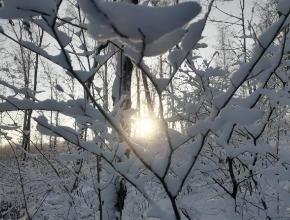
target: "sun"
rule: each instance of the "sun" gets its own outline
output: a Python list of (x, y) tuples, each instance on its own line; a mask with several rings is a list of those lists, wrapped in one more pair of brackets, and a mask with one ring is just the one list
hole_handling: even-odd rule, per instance
[(147, 137), (153, 135), (156, 130), (156, 124), (152, 119), (148, 118), (144, 118), (140, 119), (138, 127), (139, 133), (140, 136), (143, 137)]
[(141, 121), (140, 126), (141, 128), (146, 130), (151, 129), (149, 128), (153, 125), (151, 121), (152, 120), (144, 119), (142, 120)]

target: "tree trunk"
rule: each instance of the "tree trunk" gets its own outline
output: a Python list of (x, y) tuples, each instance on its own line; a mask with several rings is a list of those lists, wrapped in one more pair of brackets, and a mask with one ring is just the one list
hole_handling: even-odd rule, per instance
[[(133, 67), (133, 64), (130, 58), (124, 56), (122, 52), (118, 52), (118, 59), (116, 76), (113, 87), (114, 86), (112, 94), (112, 97), (114, 105), (119, 101), (123, 94), (127, 96), (127, 98), (124, 110), (127, 110), (131, 108), (131, 87)], [(122, 219), (122, 211), (124, 207), (124, 201), (126, 197), (127, 191), (124, 181), (123, 180), (121, 181), (116, 183), (116, 200), (115, 206), (116, 210), (119, 214), (119, 216), (115, 219), (120, 220)], [(129, 136), (131, 135), (131, 125), (129, 124), (125, 125), (123, 121), (121, 124)], [(121, 162), (121, 159), (119, 157), (118, 162)], [(121, 139), (120, 142), (122, 141)], [(128, 156), (129, 158), (129, 153)]]
[(142, 77), (143, 83), (145, 94), (147, 104), (148, 112), (150, 117), (153, 116), (154, 113), (153, 108), (151, 97), (149, 89), (149, 87), (146, 74), (142, 72)]
[[(137, 88), (137, 101), (138, 117), (137, 115), (138, 119), (137, 117), (138, 123), (137, 121), (138, 126), (140, 126), (141, 113), (140, 96), (140, 76), (139, 71), (136, 67), (136, 72)], [(139, 127), (138, 127), (135, 129), (137, 133), (136, 134), (138, 137), (140, 133), (139, 129), (141, 128)]]

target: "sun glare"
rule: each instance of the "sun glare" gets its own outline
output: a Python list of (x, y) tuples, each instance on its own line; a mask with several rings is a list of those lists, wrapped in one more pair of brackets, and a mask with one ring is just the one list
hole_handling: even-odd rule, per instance
[(143, 137), (152, 135), (156, 129), (156, 125), (155, 125), (154, 121), (148, 118), (145, 118), (141, 119), (138, 128), (139, 126), (139, 132), (140, 136), (144, 136)]

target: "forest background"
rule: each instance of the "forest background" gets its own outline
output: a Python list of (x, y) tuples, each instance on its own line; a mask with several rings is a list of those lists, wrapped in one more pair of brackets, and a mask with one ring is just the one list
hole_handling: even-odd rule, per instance
[(290, 202), (288, 129), (289, 125), (289, 42), (290, 4), (287, 0), (235, 1), (136, 1), (53, 0), (45, 1), (21, 0), (0, 1), (1, 34), (0, 123), (1, 144), (0, 153), (0, 219), (147, 219), (151, 218), (168, 219), (219, 219), (288, 219)]

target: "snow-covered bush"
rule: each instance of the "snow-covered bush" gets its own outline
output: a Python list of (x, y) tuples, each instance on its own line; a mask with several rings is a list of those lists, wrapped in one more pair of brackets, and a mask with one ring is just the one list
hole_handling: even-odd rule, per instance
[[(37, 130), (44, 135), (60, 137), (66, 141), (67, 148), (56, 149), (46, 152), (41, 151), (36, 144), (37, 153), (28, 152), (9, 138), (9, 133), (4, 134), (14, 152), (11, 158), (17, 162), (5, 168), (3, 175), (12, 188), (5, 187), (1, 199), (10, 206), (1, 211), (8, 219), (11, 212), (6, 211), (15, 207), (19, 216), (28, 219), (122, 219), (153, 218), (167, 219), (202, 219), (204, 213), (199, 210), (201, 206), (214, 208), (215, 213), (227, 219), (271, 219), (289, 216), (290, 197), (289, 192), (289, 158), (285, 131), (288, 127), (289, 75), (288, 67), (290, 8), (288, 0), (277, 1), (277, 9), (281, 14), (280, 18), (259, 37), (253, 36), (255, 43), (249, 62), (234, 64), (240, 66), (230, 75), (220, 68), (211, 68), (208, 61), (204, 68), (199, 68), (193, 52), (208, 46), (200, 40), (214, 1), (210, 2), (202, 18), (196, 18), (201, 12), (201, 5), (191, 1), (167, 7), (151, 7), (147, 1), (141, 5), (119, 2), (100, 2), (96, 0), (78, 0), (72, 5), (78, 13), (75, 17), (62, 17), (65, 2), (61, 0), (5, 0), (0, 11), (0, 19), (25, 19), (26, 24), (37, 25), (57, 48), (57, 55), (52, 55), (48, 49), (35, 44), (33, 40), (27, 41), (12, 37), (1, 27), (0, 33), (20, 46), (45, 58), (65, 70), (56, 74), (65, 74), (74, 79), (82, 86), (84, 93), (82, 98), (68, 94), (70, 100), (62, 101), (51, 99), (41, 101), (36, 98), (36, 91), (28, 88), (20, 88), (1, 79), (0, 84), (27, 98), (1, 95), (0, 111), (34, 110), (53, 111), (74, 119), (79, 126), (52, 125), (44, 114), (40, 113), (32, 119), (37, 123)], [(154, 87), (158, 98), (158, 114), (153, 115), (157, 131), (145, 142), (132, 134), (134, 119), (139, 110), (132, 108), (132, 92), (124, 86), (129, 79), (121, 78), (122, 74), (132, 75), (133, 68), (139, 69)], [(116, 77), (112, 87), (113, 108), (100, 104), (105, 95), (94, 83), (93, 79), (98, 77), (102, 67), (117, 53)], [(167, 57), (168, 72), (159, 78), (150, 66), (150, 57), (160, 56)], [(174, 80), (181, 74), (185, 75), (189, 91), (173, 91)], [(171, 103), (171, 117), (164, 112), (165, 97), (169, 90), (169, 95), (177, 95), (175, 105)], [(74, 49), (74, 41), (81, 42), (81, 54)], [(54, 88), (61, 93), (68, 93), (57, 83)], [(0, 126), (5, 130), (21, 129), (17, 126)], [(241, 87), (248, 90), (241, 95)]]

